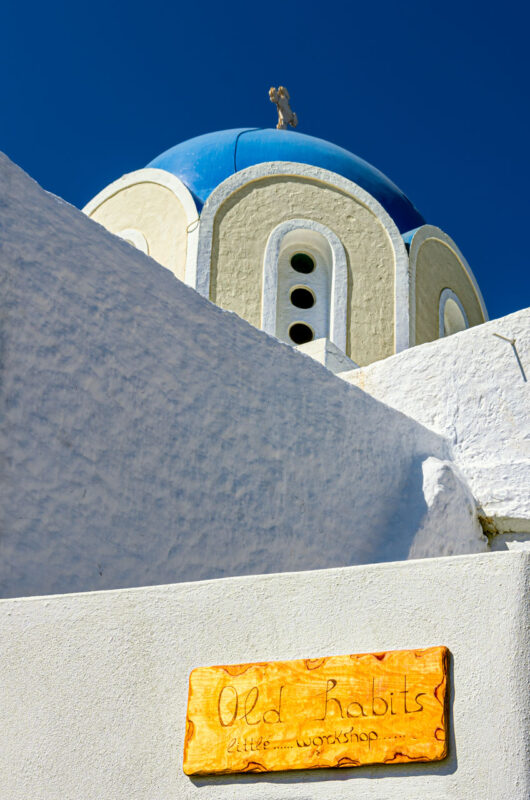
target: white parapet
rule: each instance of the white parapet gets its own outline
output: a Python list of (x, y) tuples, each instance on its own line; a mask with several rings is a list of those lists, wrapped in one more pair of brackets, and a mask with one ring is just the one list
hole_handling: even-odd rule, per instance
[(450, 443), (454, 460), (465, 476), (481, 509), (485, 528), (488, 532), (500, 534), (493, 547), (530, 547), (530, 383), (530, 308), (415, 348), (362, 368), (342, 373), (341, 377), (447, 438)]
[[(527, 800), (530, 790), (528, 669), (530, 654), (528, 571), (530, 553), (509, 552), (392, 563), (311, 572), (276, 574), (135, 589), (0, 601), (3, 676), (0, 685), (0, 751), (1, 797), (10, 800), (170, 800), (295, 800), (478, 800)], [(426, 647), (445, 644), (450, 650), (449, 756), (441, 762), (189, 779), (181, 770), (189, 674), (194, 667)]]

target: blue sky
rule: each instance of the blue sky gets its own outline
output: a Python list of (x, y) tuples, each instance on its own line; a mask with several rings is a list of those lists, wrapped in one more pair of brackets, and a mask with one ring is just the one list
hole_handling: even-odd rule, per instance
[(48, 190), (79, 206), (119, 175), (143, 167), (156, 155), (177, 142), (212, 130), (243, 126), (275, 126), (275, 112), (267, 97), (269, 85), (287, 85), (303, 132), (333, 141), (373, 163), (401, 187), (429, 222), (443, 228), (457, 242), (472, 267), (493, 319), (530, 304), (530, 262), (527, 239), (530, 179), (528, 86), (530, 77), (528, 35), (530, 12), (526, 4), (509, 1), (497, 6), (474, 2), (408, 3), (303, 2), (225, 3), (138, 2), (44, 3), (3, 1), (0, 31), (0, 147)]

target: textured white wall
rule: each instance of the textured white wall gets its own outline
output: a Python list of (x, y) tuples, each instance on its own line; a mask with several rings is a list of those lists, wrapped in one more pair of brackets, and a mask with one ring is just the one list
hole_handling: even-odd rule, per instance
[[(2, 637), (2, 679), (0, 683), (0, 753), (1, 797), (10, 800), (234, 800), (479, 800), (528, 800), (530, 789), (530, 700), (528, 685), (530, 650), (528, 572), (530, 553), (497, 553), (278, 575), (259, 576), (110, 592), (1, 601), (0, 606)], [(181, 772), (188, 674), (196, 666), (424, 647), (445, 644), (451, 651), (449, 756), (443, 762), (191, 779)]]
[[(530, 541), (524, 534), (530, 534), (530, 310), (526, 309), (435, 342), (428, 343), (356, 371), (342, 373), (342, 377), (447, 438), (450, 443), (454, 460), (466, 477), (476, 499), (482, 507), (486, 525), (493, 531), (521, 533), (520, 542)], [(495, 334), (515, 341), (514, 345)]]
[[(461, 491), (446, 497), (445, 508), (436, 525), (437, 504), (424, 491), (426, 459), (446, 460), (448, 448), (441, 438), (336, 377), (309, 358), (212, 305), (154, 261), (112, 235), (78, 211), (43, 191), (4, 157), (0, 162), (0, 182), (3, 192), (0, 214), (0, 305), (3, 354), (1, 390), (3, 471), (0, 486), (2, 533), (0, 541), (0, 579), (2, 595), (43, 594), (285, 570), (306, 569), (406, 558), (420, 533), (423, 555), (478, 551), (485, 546), (472, 512), (462, 514)], [(425, 548), (425, 530), (437, 529)]]

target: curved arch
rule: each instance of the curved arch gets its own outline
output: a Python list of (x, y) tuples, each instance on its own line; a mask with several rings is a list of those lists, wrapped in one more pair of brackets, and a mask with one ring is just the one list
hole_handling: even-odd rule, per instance
[(201, 214), (197, 262), (196, 282), (194, 286), (200, 294), (209, 299), (211, 258), (215, 218), (219, 209), (230, 196), (249, 183), (257, 182), (261, 179), (277, 176), (290, 176), (312, 179), (338, 189), (352, 197), (371, 211), (379, 220), (390, 240), (394, 254), (395, 263), (394, 316), (394, 347), (396, 353), (409, 347), (409, 259), (402, 237), (395, 223), (378, 201), (358, 185), (340, 175), (324, 169), (294, 162), (285, 162), (273, 161), (246, 168), (233, 174), (219, 185), (208, 198)]
[(149, 256), (149, 251), (147, 239), (142, 232), (135, 228), (127, 228), (119, 231), (114, 235), (116, 235), (130, 243), (134, 247)]
[(448, 301), (454, 303), (461, 315), (464, 326), (462, 330), (469, 327), (469, 323), (467, 315), (461, 300), (455, 292), (449, 288), (444, 288), (440, 295), (439, 306), (439, 337), (442, 338), (447, 335), (449, 335), (446, 330), (445, 319), (446, 306)]
[(153, 183), (165, 187), (171, 191), (183, 206), (187, 222), (187, 238), (185, 276), (185, 283), (195, 287), (196, 277), (197, 253), (199, 237), (199, 217), (193, 196), (179, 178), (164, 170), (153, 168), (144, 168), (124, 175), (104, 188), (91, 200), (82, 209), (84, 213), (90, 216), (106, 201), (124, 189), (143, 183)]
[(347, 292), (348, 274), (346, 253), (340, 240), (334, 232), (320, 223), (305, 219), (292, 219), (278, 225), (271, 233), (267, 242), (263, 265), (262, 329), (272, 335), (276, 335), (277, 291), (278, 285), (278, 262), (282, 243), (286, 235), (299, 230), (312, 231), (323, 237), (329, 244), (332, 256), (330, 318), (329, 339), (344, 352), (346, 348), (347, 318)]
[(410, 305), (409, 310), (411, 346), (415, 344), (416, 316), (416, 263), (421, 246), (429, 239), (435, 239), (448, 247), (454, 254), (462, 266), (469, 280), (475, 294), (485, 321), (488, 321), (489, 317), (482, 294), (472, 271), (467, 261), (454, 241), (438, 227), (430, 225), (423, 225), (413, 233), (410, 243), (409, 255), (410, 267)]

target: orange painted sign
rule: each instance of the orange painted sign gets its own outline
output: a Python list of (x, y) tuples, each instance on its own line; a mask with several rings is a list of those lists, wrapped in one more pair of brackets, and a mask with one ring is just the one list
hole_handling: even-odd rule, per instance
[(199, 775), (355, 766), (443, 759), (447, 752), (447, 718), (446, 703), (448, 650), (444, 646), (425, 649), (330, 657), (326, 658), (197, 668), (190, 675), (187, 721), (184, 754), (184, 772), (189, 775)]

